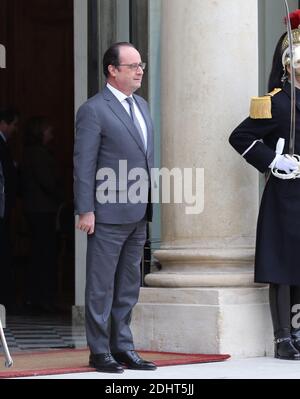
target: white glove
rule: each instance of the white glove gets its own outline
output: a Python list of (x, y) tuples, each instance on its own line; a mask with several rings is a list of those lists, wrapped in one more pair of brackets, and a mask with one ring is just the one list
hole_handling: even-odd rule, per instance
[(285, 154), (283, 155), (277, 154), (275, 160), (274, 167), (279, 170), (286, 172), (288, 174), (298, 169), (298, 165), (296, 161), (289, 156)]

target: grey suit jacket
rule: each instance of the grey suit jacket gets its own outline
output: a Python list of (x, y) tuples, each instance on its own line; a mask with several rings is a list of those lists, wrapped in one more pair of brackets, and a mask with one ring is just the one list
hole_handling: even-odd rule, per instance
[[(132, 185), (138, 181), (124, 181), (125, 169), (119, 174), (119, 160), (127, 161), (128, 174), (133, 168), (142, 168), (148, 178), (139, 183), (150, 192), (150, 172), (154, 165), (153, 127), (147, 103), (141, 96), (134, 95), (135, 100), (146, 122), (148, 133), (148, 143), (146, 152), (138, 132), (130, 117), (122, 105), (106, 86), (103, 91), (90, 99), (79, 108), (76, 119), (76, 132), (74, 150), (74, 186), (75, 214), (81, 214), (95, 211), (96, 222), (114, 224), (121, 224), (134, 223), (142, 219), (149, 208), (148, 203), (133, 203), (128, 201), (124, 203), (119, 203), (119, 195), (123, 197), (124, 191), (128, 191)], [(108, 194), (115, 194), (117, 203), (101, 203), (96, 199), (103, 186), (103, 180), (96, 181), (97, 171), (109, 168), (114, 171), (116, 181), (109, 187)]]
[(2, 218), (4, 217), (5, 201), (5, 193), (4, 178), (2, 166), (1, 161), (0, 164), (0, 218)]

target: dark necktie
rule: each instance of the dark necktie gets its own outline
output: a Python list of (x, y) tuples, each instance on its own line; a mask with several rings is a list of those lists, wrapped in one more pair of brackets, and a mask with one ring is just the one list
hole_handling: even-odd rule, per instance
[(129, 97), (125, 99), (128, 103), (130, 107), (131, 119), (132, 119), (134, 124), (137, 129), (142, 141), (145, 150), (147, 150), (144, 136), (143, 132), (139, 122), (136, 116), (134, 109), (133, 99), (130, 97)]

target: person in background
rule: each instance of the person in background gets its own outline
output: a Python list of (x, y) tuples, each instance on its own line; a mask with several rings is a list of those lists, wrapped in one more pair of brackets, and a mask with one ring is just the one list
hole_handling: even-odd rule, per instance
[(0, 217), (0, 273), (1, 277), (0, 282), (0, 304), (3, 304), (9, 311), (15, 307), (13, 267), (12, 260), (11, 220), (12, 216), (12, 212), (16, 203), (18, 180), (18, 176), (16, 164), (13, 159), (11, 151), (9, 146), (9, 142), (17, 132), (19, 119), (19, 112), (13, 107), (0, 107), (0, 160), (2, 171), (2, 177), (0, 174), (0, 202), (2, 217)]
[(27, 278), (27, 303), (34, 311), (55, 312), (57, 303), (57, 250), (56, 219), (58, 210), (63, 198), (63, 193), (59, 167), (50, 146), (54, 137), (52, 125), (45, 116), (37, 116), (31, 118), (26, 124), (24, 132), (24, 148), (22, 164), (20, 168), (23, 209), (28, 223), (31, 242), (31, 253)]

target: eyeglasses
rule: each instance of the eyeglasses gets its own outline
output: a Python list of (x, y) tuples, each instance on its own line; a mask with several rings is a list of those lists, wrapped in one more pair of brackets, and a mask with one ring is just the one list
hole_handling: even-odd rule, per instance
[(130, 68), (128, 69), (134, 70), (138, 70), (140, 68), (143, 70), (145, 70), (147, 64), (145, 62), (141, 62), (141, 63), (123, 64), (115, 65), (118, 66), (126, 66)]

